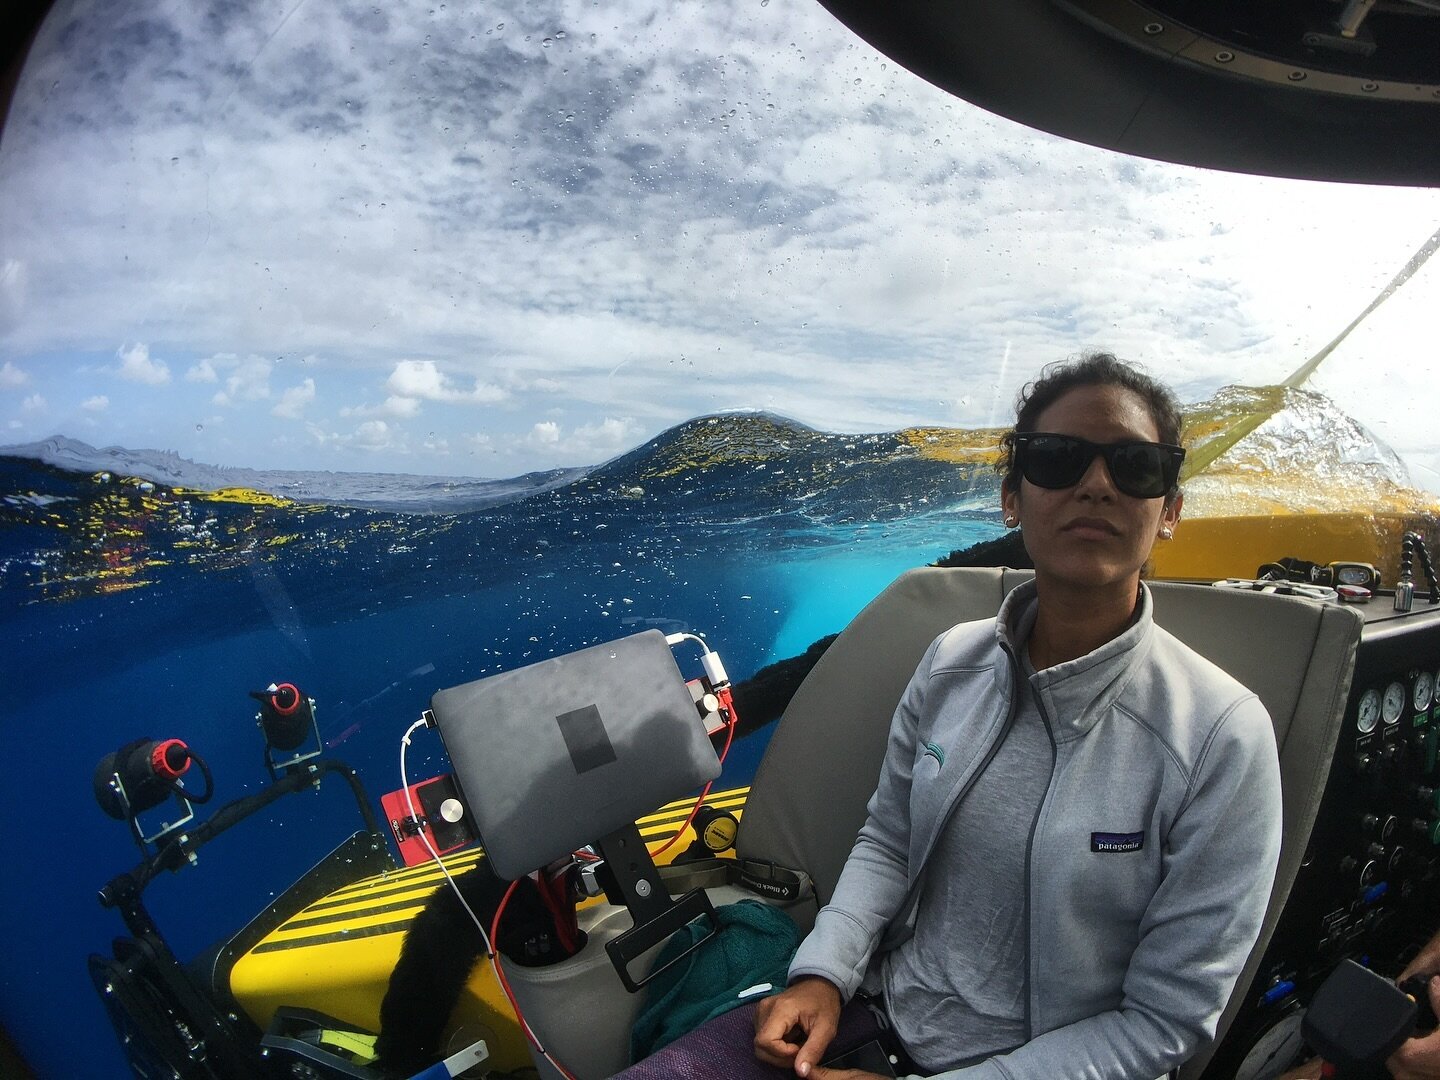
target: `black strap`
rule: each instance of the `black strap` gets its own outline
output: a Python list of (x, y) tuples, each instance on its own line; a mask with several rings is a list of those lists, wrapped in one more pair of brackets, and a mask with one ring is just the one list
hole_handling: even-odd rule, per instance
[(659, 874), (667, 889), (672, 895), (698, 888), (706, 889), (731, 884), (738, 884), (761, 897), (787, 905), (814, 895), (813, 883), (806, 872), (785, 867), (768, 860), (750, 859), (712, 858), (684, 862), (658, 867)]
[(814, 890), (810, 877), (806, 872), (785, 867), (768, 860), (740, 859), (739, 883), (744, 887), (762, 896), (788, 904), (793, 903), (813, 894)]

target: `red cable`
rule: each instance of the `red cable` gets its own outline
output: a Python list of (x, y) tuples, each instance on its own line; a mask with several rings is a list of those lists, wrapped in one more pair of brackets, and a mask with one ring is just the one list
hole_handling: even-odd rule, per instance
[(510, 884), (497, 908), (492, 921), (490, 939), (493, 952), (491, 959), (502, 988), (528, 1041), (568, 1080), (577, 1079), (542, 1047), (537, 1038), (526, 1022), (503, 969), (498, 943), (498, 927), (505, 908), (519, 883), (518, 878)]
[[(705, 785), (690, 811), (685, 821), (671, 839), (659, 848), (648, 853), (653, 860), (671, 848), (680, 838), (691, 824), (712, 787), (714, 780)], [(729, 719), (726, 741), (719, 758), (722, 767), (732, 742), (738, 718), (733, 709), (728, 709)]]

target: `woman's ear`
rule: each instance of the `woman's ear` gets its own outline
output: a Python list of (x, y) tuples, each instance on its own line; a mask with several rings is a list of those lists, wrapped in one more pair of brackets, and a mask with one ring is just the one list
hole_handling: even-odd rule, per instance
[(1007, 528), (1012, 528), (1020, 524), (1019, 492), (1012, 489), (1002, 483), (1001, 496), (1003, 520)]
[(1183, 493), (1177, 493), (1172, 500), (1167, 500), (1163, 509), (1160, 524), (1160, 528), (1167, 536), (1172, 535), (1175, 527), (1180, 519), (1183, 506)]

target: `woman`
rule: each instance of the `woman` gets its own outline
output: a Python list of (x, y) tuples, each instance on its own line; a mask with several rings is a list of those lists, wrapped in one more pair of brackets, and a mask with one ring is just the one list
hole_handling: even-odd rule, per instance
[(1034, 582), (1012, 592), (995, 620), (954, 626), (930, 646), (896, 711), (877, 792), (837, 887), (790, 967), (789, 987), (756, 1010), (755, 1056), (816, 1080), (876, 1075), (821, 1067), (843, 1005), (862, 989), (875, 995), (916, 1072), (970, 1080), (1079, 1077), (1150, 1080), (1185, 1062), (1210, 1036), (1260, 928), (1278, 858), (1281, 814), (1277, 759), (1270, 719), (1254, 695), (1155, 625), (1141, 576), (1155, 541), (1170, 539), (1179, 519), (1180, 412), (1168, 390), (1106, 353), (1047, 370), (1020, 398), (1015, 430), (1004, 439), (1002, 496), (1006, 525), (1019, 528), (1036, 569)]

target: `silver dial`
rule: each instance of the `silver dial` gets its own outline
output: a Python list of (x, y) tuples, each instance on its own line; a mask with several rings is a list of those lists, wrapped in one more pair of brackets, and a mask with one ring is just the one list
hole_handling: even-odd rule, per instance
[(1382, 704), (1382, 718), (1386, 724), (1394, 724), (1399, 720), (1404, 710), (1407, 698), (1405, 687), (1401, 682), (1393, 682), (1386, 687)]
[(1298, 1010), (1281, 1016), (1258, 1037), (1234, 1074), (1236, 1080), (1274, 1080), (1295, 1063), (1303, 1047), (1302, 1026), (1304, 1011)]
[(1423, 712), (1429, 709), (1433, 699), (1434, 681), (1430, 672), (1421, 672), (1417, 677), (1412, 690), (1412, 702), (1414, 709), (1418, 712)]
[(1359, 731), (1363, 734), (1367, 734), (1374, 730), (1378, 722), (1381, 710), (1381, 697), (1377, 690), (1372, 689), (1366, 691), (1362, 696), (1359, 703), (1357, 724)]

